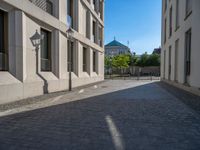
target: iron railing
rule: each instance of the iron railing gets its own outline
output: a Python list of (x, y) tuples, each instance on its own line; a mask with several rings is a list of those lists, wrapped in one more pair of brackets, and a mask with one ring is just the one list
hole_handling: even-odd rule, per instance
[(29, 1), (37, 6), (48, 13), (52, 15), (53, 15), (53, 3), (51, 1), (47, 0), (29, 0)]

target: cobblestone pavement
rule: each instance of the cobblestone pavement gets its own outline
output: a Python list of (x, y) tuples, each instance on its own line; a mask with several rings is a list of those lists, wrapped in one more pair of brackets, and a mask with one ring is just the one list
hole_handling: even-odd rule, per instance
[(0, 112), (0, 150), (25, 150), (29, 149), (40, 150), (128, 150), (200, 150), (200, 114), (189, 106), (182, 102), (180, 96), (179, 98), (169, 91), (155, 82), (141, 81), (117, 81), (107, 81), (98, 85), (50, 98), (48, 100), (35, 103), (35, 104)]

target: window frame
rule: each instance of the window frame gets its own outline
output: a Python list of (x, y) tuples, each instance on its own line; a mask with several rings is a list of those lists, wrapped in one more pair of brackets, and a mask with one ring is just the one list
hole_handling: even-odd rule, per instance
[(87, 48), (83, 46), (82, 53), (82, 60), (83, 58), (82, 63), (82, 70), (83, 72), (87, 72)]
[(172, 64), (171, 60), (173, 59), (171, 59), (172, 53), (172, 46), (170, 44), (169, 49), (169, 61), (168, 59), (169, 63), (168, 61), (169, 66), (168, 70), (169, 68), (168, 75), (168, 79), (171, 80), (171, 74), (172, 68)]
[(74, 72), (74, 42), (73, 42), (69, 40), (68, 41), (68, 46), (67, 57), (68, 71), (70, 71), (70, 64), (71, 66), (71, 72)]
[(71, 27), (74, 28), (74, 22), (73, 18), (74, 14), (74, 0), (67, 0), (67, 15), (70, 17), (71, 21)]
[(96, 53), (98, 52), (94, 51), (93, 52), (93, 72), (96, 72)]
[(172, 26), (173, 20), (173, 7), (171, 5), (169, 13), (169, 39), (172, 35), (173, 30), (172, 32), (173, 29), (173, 24)]
[[(41, 49), (40, 47), (41, 51), (40, 54), (41, 66), (40, 68), (42, 72), (51, 72), (52, 70), (52, 57), (51, 59), (52, 55), (52, 50), (51, 52), (52, 48), (51, 43), (52, 39), (51, 39), (52, 37), (51, 32), (45, 29), (41, 28), (41, 35), (42, 35), (44, 36), (43, 40), (41, 42)], [(45, 39), (44, 38), (47, 37), (47, 42), (46, 40), (47, 44), (46, 42), (47, 47), (44, 49), (46, 49), (47, 57), (45, 58), (43, 58), (42, 53), (43, 48), (42, 44), (45, 44), (43, 43)], [(47, 68), (43, 68), (42, 61), (44, 60), (46, 61), (47, 59), (48, 63), (49, 63)], [(46, 35), (46, 36), (43, 34), (44, 32)]]
[(175, 27), (176, 27), (175, 31), (177, 31), (179, 29), (180, 25), (180, 0), (176, 0), (176, 18)]
[(2, 50), (0, 50), (0, 52), (2, 55), (2, 60), (1, 59), (0, 61), (2, 61), (2, 67), (1, 69), (0, 67), (0, 71), (7, 71), (9, 70), (8, 66), (9, 68), (8, 62), (9, 64), (8, 46), (8, 13), (0, 9), (0, 14), (2, 17), (2, 39), (3, 37), (2, 42)]
[(192, 29), (189, 29), (185, 34), (185, 72), (186, 76), (190, 76), (191, 72), (191, 58), (192, 44)]

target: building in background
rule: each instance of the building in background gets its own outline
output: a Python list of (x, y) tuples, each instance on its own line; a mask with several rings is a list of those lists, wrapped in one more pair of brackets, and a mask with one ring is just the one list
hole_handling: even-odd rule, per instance
[(130, 54), (131, 52), (129, 47), (124, 45), (116, 40), (114, 38), (114, 40), (106, 45), (105, 46), (105, 55), (108, 56), (114, 56), (122, 54)]
[(153, 54), (157, 54), (160, 55), (161, 53), (161, 48), (159, 47), (160, 48), (156, 48), (153, 50)]
[(199, 42), (200, 36), (200, 0), (162, 0), (163, 7), (162, 14), (162, 48), (161, 55), (162, 53), (161, 60), (161, 75), (162, 79), (187, 90), (199, 94), (200, 82), (200, 41)]
[[(44, 94), (44, 82), (47, 82), (48, 92), (53, 92), (67, 90), (69, 87), (69, 71), (68, 64), (72, 62), (72, 86), (76, 87), (104, 80), (104, 15), (104, 0), (13, 0), (1, 0), (0, 3), (0, 104), (40, 95)], [(30, 39), (37, 31), (44, 36), (39, 51), (39, 64), (38, 62), (40, 76), (38, 76), (36, 69), (36, 53)], [(67, 23), (68, 18), (70, 20), (74, 31), (74, 41), (70, 43), (67, 38), (66, 33), (69, 27)]]

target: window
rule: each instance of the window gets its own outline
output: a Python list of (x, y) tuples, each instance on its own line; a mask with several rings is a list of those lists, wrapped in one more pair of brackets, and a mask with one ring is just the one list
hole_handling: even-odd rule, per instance
[(93, 40), (92, 38), (93, 42), (96, 42), (96, 23), (97, 22), (93, 21)]
[(179, 19), (179, 0), (176, 0), (176, 29), (180, 28), (179, 27), (180, 20)]
[(96, 53), (97, 52), (93, 51), (93, 72), (96, 72)]
[(67, 8), (68, 22), (72, 23), (71, 24), (72, 29), (73, 27), (73, 0), (67, 0)]
[(178, 81), (178, 61), (179, 47), (179, 40), (180, 39), (176, 40), (175, 45), (175, 65), (174, 69), (175, 75), (175, 81)]
[(170, 15), (169, 13), (170, 17), (169, 20), (170, 18), (169, 25), (169, 37), (173, 36), (172, 35), (172, 6), (170, 9)]
[(189, 16), (192, 11), (192, 0), (186, 0), (186, 17)]
[(41, 29), (41, 33), (44, 37), (42, 41), (41, 42), (41, 71), (51, 71), (51, 33), (43, 29)]
[(166, 31), (167, 33), (167, 19), (165, 18), (164, 31), (164, 43), (166, 43), (167, 35)]
[(100, 17), (103, 21), (103, 1), (100, 1), (100, 7), (99, 5), (100, 9), (99, 7), (100, 11)]
[(87, 72), (87, 48), (83, 47), (83, 72)]
[(171, 46), (169, 46), (169, 68), (168, 75), (168, 79), (171, 80)]
[(167, 8), (167, 0), (165, 0), (165, 4), (164, 8), (165, 12)]
[(185, 50), (186, 52), (185, 57), (186, 71), (186, 76), (189, 76), (191, 71), (191, 36), (192, 32), (191, 34), (191, 28), (190, 30), (186, 32), (185, 39), (186, 41), (185, 46), (186, 46)]
[(99, 43), (98, 41), (99, 46), (103, 47), (101, 46), (103, 46), (102, 39), (103, 36), (102, 35), (103, 30), (102, 29), (100, 25), (99, 27), (99, 32), (98, 30), (99, 34)]
[(94, 4), (92, 6), (95, 11), (96, 9), (96, 0), (93, 0), (92, 4)]
[(69, 41), (68, 42), (68, 55), (67, 53), (68, 59), (68, 71), (72, 70), (70, 71), (73, 72), (74, 72), (74, 54), (75, 56), (74, 51), (74, 43)]
[(166, 50), (164, 50), (164, 64), (163, 75), (164, 79), (166, 79), (165, 77), (166, 69), (165, 71), (166, 65)]
[(8, 35), (7, 26), (8, 26), (7, 21), (7, 13), (1, 10), (0, 11), (0, 71), (7, 71), (8, 69), (8, 43), (7, 45), (8, 38), (7, 40)]

